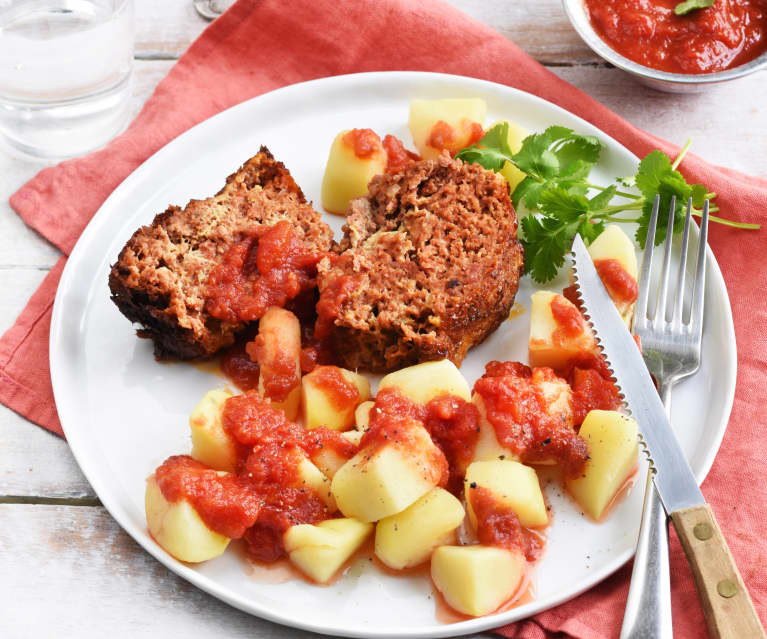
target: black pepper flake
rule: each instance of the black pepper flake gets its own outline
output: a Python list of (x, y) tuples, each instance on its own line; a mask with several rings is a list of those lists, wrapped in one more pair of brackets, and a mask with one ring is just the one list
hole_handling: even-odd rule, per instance
[(551, 439), (552, 438), (548, 437), (544, 440), (543, 439), (542, 445), (544, 445), (545, 446), (550, 444), (551, 443)]
[(472, 489), (476, 489), (477, 487), (477, 483), (475, 482), (471, 482), (470, 484), (470, 488)]

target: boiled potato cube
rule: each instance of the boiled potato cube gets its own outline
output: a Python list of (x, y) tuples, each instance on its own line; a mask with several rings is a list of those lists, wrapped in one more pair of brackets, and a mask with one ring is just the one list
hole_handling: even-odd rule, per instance
[[(348, 459), (340, 454), (330, 446), (325, 446), (311, 456), (311, 460), (326, 477), (332, 479), (338, 469), (346, 463)], [(345, 439), (358, 448), (364, 432), (353, 430), (339, 434)]]
[(467, 546), (441, 546), (434, 551), (431, 560), (431, 574), (434, 584), (451, 607), (461, 613), (474, 616), (481, 616), (491, 613), (513, 597), (519, 591), (526, 572), (526, 560), (521, 553), (502, 548), (477, 545)]
[[(508, 124), (508, 136), (507, 138), (509, 147), (512, 153), (518, 153), (521, 149), (523, 140), (529, 135), (529, 132), (518, 124), (509, 120), (500, 120), (491, 126), (491, 128), (498, 124), (505, 122)], [(511, 163), (507, 161), (499, 172), (509, 183), (510, 193), (513, 193), (518, 184), (526, 177), (526, 174)]]
[[(617, 224), (610, 224), (605, 229), (587, 248), (597, 268), (600, 260), (616, 260), (636, 286), (638, 274), (637, 258), (633, 242)], [(622, 298), (619, 292), (610, 287), (609, 282), (605, 281), (605, 285), (625, 323), (630, 326), (633, 313), (634, 302)]]
[(332, 492), (343, 515), (367, 522), (376, 521), (402, 511), (439, 483), (443, 470), (444, 457), (432, 441), (428, 432), (416, 421), (402, 422), (399, 429), (401, 440), (389, 439), (386, 443), (365, 447), (336, 472), (332, 481)]
[(290, 527), (283, 536), (283, 543), (290, 560), (304, 573), (318, 583), (327, 583), (350, 557), (358, 550), (373, 530), (373, 525), (346, 518), (326, 520), (316, 525), (302, 524)]
[(442, 134), (442, 147), (448, 149), (453, 154), (470, 143), (475, 133), (475, 124), (484, 125), (486, 111), (486, 102), (479, 98), (469, 98), (465, 99), (415, 100), (411, 102), (408, 124), (414, 144), (423, 159), (436, 159), (441, 153), (442, 149), (432, 145), (436, 139), (437, 135)]
[(354, 425), (355, 417), (355, 410), (360, 403), (370, 397), (370, 384), (367, 378), (352, 371), (333, 366), (319, 366), (303, 377), (301, 390), (304, 425), (308, 430), (321, 426), (336, 430), (346, 430)]
[(337, 508), (336, 502), (331, 490), (331, 483), (327, 476), (308, 458), (301, 452), (301, 457), (297, 463), (297, 470), (301, 487), (305, 487), (317, 495), (325, 504), (329, 512), (335, 512)]
[(356, 446), (359, 446), (364, 435), (364, 432), (355, 430), (352, 430), (341, 433), (342, 438), (343, 437), (352, 444)]
[(591, 410), (580, 428), (579, 435), (587, 442), (589, 457), (582, 477), (567, 480), (567, 488), (579, 504), (592, 518), (599, 520), (618, 492), (637, 467), (638, 441), (638, 426), (634, 419), (614, 411)]
[(484, 401), (481, 395), (475, 393), (472, 397), (472, 402), (477, 408), (479, 415), (479, 432), (476, 443), (473, 456), (472, 461), (481, 461), (502, 460), (519, 461), (518, 457), (509, 449), (501, 445), (498, 441), (494, 426), (488, 421)]
[(363, 432), (369, 429), (370, 415), (370, 410), (375, 406), (375, 401), (367, 400), (369, 401), (362, 402), (355, 410), (355, 428), (359, 431)]
[(455, 365), (449, 359), (430, 361), (402, 369), (386, 375), (382, 378), (379, 384), (379, 391), (389, 388), (395, 388), (403, 395), (415, 403), (424, 405), (434, 398), (444, 395), (453, 395), (470, 402), (471, 395), (468, 383)]
[(148, 480), (145, 495), (145, 507), (148, 529), (152, 536), (162, 548), (179, 560), (190, 562), (201, 562), (219, 556), (227, 549), (230, 539), (209, 529), (192, 505), (185, 499), (174, 502), (167, 502), (154, 476)]
[(224, 390), (213, 390), (206, 393), (194, 409), (189, 418), (189, 423), (191, 432), (192, 446), (191, 457), (216, 470), (235, 472), (237, 459), (236, 445), (234, 440), (224, 428), (222, 422), (222, 415), (224, 404), (228, 398), (232, 396), (231, 392)]
[(466, 472), (465, 490), (468, 514), (472, 525), (476, 530), (478, 521), (474, 508), (474, 489), (480, 487), (490, 492), (500, 506), (511, 508), (518, 517), (521, 525), (525, 527), (541, 527), (548, 523), (547, 511), (537, 475), (533, 469), (517, 462), (505, 460), (492, 460), (470, 464)]
[[(300, 391), (301, 375), (300, 363), (301, 343), (301, 330), (298, 318), (291, 312), (278, 307), (270, 307), (259, 321), (259, 331), (254, 341), (256, 357), (259, 367), (258, 393), (269, 398), (273, 407), (284, 410), (287, 420), (295, 421), (298, 417), (301, 395)], [(286, 361), (291, 363), (294, 385), (285, 398), (277, 400), (270, 388), (270, 382), (277, 377), (284, 384)]]
[(433, 489), (403, 511), (379, 521), (376, 527), (375, 544), (375, 553), (382, 562), (393, 569), (404, 569), (418, 565), (428, 560), (436, 547), (455, 542), (455, 531), (464, 519), (464, 510), (459, 500), (446, 490), (438, 487)]
[[(591, 328), (574, 305), (562, 295), (547, 291), (537, 291), (532, 296), (530, 335), (528, 344), (530, 365), (534, 367), (550, 367), (556, 371), (566, 368), (568, 363), (580, 355), (589, 354), (599, 355), (599, 351)], [(577, 335), (570, 335), (563, 331), (552, 310), (553, 303), (571, 313), (577, 313), (583, 330)]]
[(323, 179), (321, 197), (323, 207), (330, 212), (338, 214), (345, 214), (350, 200), (366, 194), (368, 184), (373, 177), (385, 172), (387, 161), (387, 155), (378, 135), (368, 136), (371, 142), (377, 141), (374, 151), (367, 157), (360, 157), (355, 153), (354, 132), (346, 130), (339, 133), (332, 143)]

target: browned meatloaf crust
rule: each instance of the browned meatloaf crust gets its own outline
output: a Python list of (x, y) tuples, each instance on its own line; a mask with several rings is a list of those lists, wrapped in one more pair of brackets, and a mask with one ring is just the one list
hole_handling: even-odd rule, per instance
[(471, 347), (479, 343), (507, 318), (516, 293), (523, 262), (522, 246), (517, 239), (517, 221), (504, 178), (475, 164), (465, 164), (444, 154), (439, 160), (415, 162), (400, 172), (374, 177), (369, 186), (369, 195), (351, 202), (340, 257), (326, 258), (320, 263), (319, 288), (326, 297), (339, 288), (339, 278), (351, 278), (351, 293), (341, 301), (331, 331), (332, 345), (346, 367), (383, 372), (426, 360), (448, 358), (458, 365)]
[(137, 333), (154, 341), (155, 356), (159, 359), (175, 358), (188, 359), (207, 357), (233, 342), (235, 335), (244, 328), (244, 324), (221, 321), (210, 316), (205, 309), (205, 284), (212, 269), (231, 246), (263, 225), (270, 226), (282, 220), (290, 220), (296, 233), (312, 248), (328, 250), (332, 243), (332, 231), (306, 201), (302, 192), (282, 163), (276, 161), (266, 147), (262, 146), (259, 153), (249, 160), (235, 173), (227, 178), (226, 185), (217, 195), (203, 200), (192, 200), (182, 209), (173, 205), (156, 217), (152, 223), (137, 230), (122, 250), (110, 273), (109, 282), (112, 299), (126, 318), (143, 326)]

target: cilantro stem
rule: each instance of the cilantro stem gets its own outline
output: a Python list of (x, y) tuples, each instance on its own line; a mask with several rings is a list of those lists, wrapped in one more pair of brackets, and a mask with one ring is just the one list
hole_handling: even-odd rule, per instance
[[(616, 191), (614, 194), (626, 198), (638, 200), (642, 197), (639, 195), (620, 191)], [(590, 188), (599, 190), (604, 191), (606, 187), (590, 183), (586, 181), (585, 185)]]
[(641, 220), (641, 218), (624, 218), (612, 216), (607, 216), (601, 218), (608, 222), (625, 223), (639, 223)]
[(672, 170), (676, 170), (678, 166), (679, 166), (689, 150), (693, 139), (689, 138), (686, 142), (682, 149), (681, 149), (679, 154), (671, 166)]
[[(739, 229), (758, 230), (761, 228), (761, 224), (738, 222), (712, 215), (709, 215), (709, 220), (723, 225)], [(693, 210), (693, 215), (700, 217), (702, 213), (697, 210)]]

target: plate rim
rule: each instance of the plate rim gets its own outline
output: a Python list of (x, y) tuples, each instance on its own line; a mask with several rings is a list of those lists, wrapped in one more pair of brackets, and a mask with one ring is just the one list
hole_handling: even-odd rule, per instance
[[(544, 606), (536, 606), (536, 601), (501, 613), (425, 629), (421, 627), (403, 627), (381, 631), (365, 628), (354, 629), (347, 626), (331, 626), (295, 619), (245, 599), (172, 557), (145, 535), (134, 534), (134, 527), (123, 512), (121, 505), (102, 484), (97, 473), (91, 472), (87, 456), (80, 448), (75, 420), (62, 389), (62, 375), (66, 362), (60, 339), (64, 332), (63, 309), (67, 292), (73, 287), (73, 277), (79, 261), (84, 259), (90, 238), (109, 217), (113, 204), (130, 191), (175, 144), (195, 138), (209, 123), (230, 117), (233, 112), (249, 109), (252, 102), (294, 91), (302, 91), (317, 85), (350, 84), (352, 89), (356, 83), (378, 78), (391, 82), (404, 81), (415, 79), (461, 83), (461, 88), (500, 90), (520, 95), (599, 131), (604, 140), (629, 154), (638, 164), (639, 158), (622, 144), (590, 122), (534, 94), (502, 84), (467, 76), (417, 71), (377, 71), (325, 77), (289, 85), (255, 96), (203, 120), (171, 140), (136, 167), (107, 197), (79, 237), (66, 262), (55, 296), (49, 338), (49, 357), (52, 387), (62, 427), (75, 460), (110, 515), (142, 548), (173, 572), (209, 594), (249, 614), (287, 626), (320, 633), (333, 633), (339, 636), (380, 637), (444, 637), (492, 629), (539, 614), (571, 600), (599, 583), (623, 566), (633, 555), (634, 551), (625, 551), (590, 576), (580, 587), (550, 601)], [(704, 455), (696, 478), (699, 484), (705, 479), (720, 448), (733, 406), (737, 372), (737, 349), (730, 300), (720, 268), (709, 245), (706, 255), (713, 275), (723, 288), (725, 326), (728, 336), (727, 361), (723, 363), (732, 382), (723, 396), (724, 414), (715, 439)], [(529, 607), (521, 618), (518, 611)], [(102, 494), (107, 494), (111, 497), (104, 501)]]

